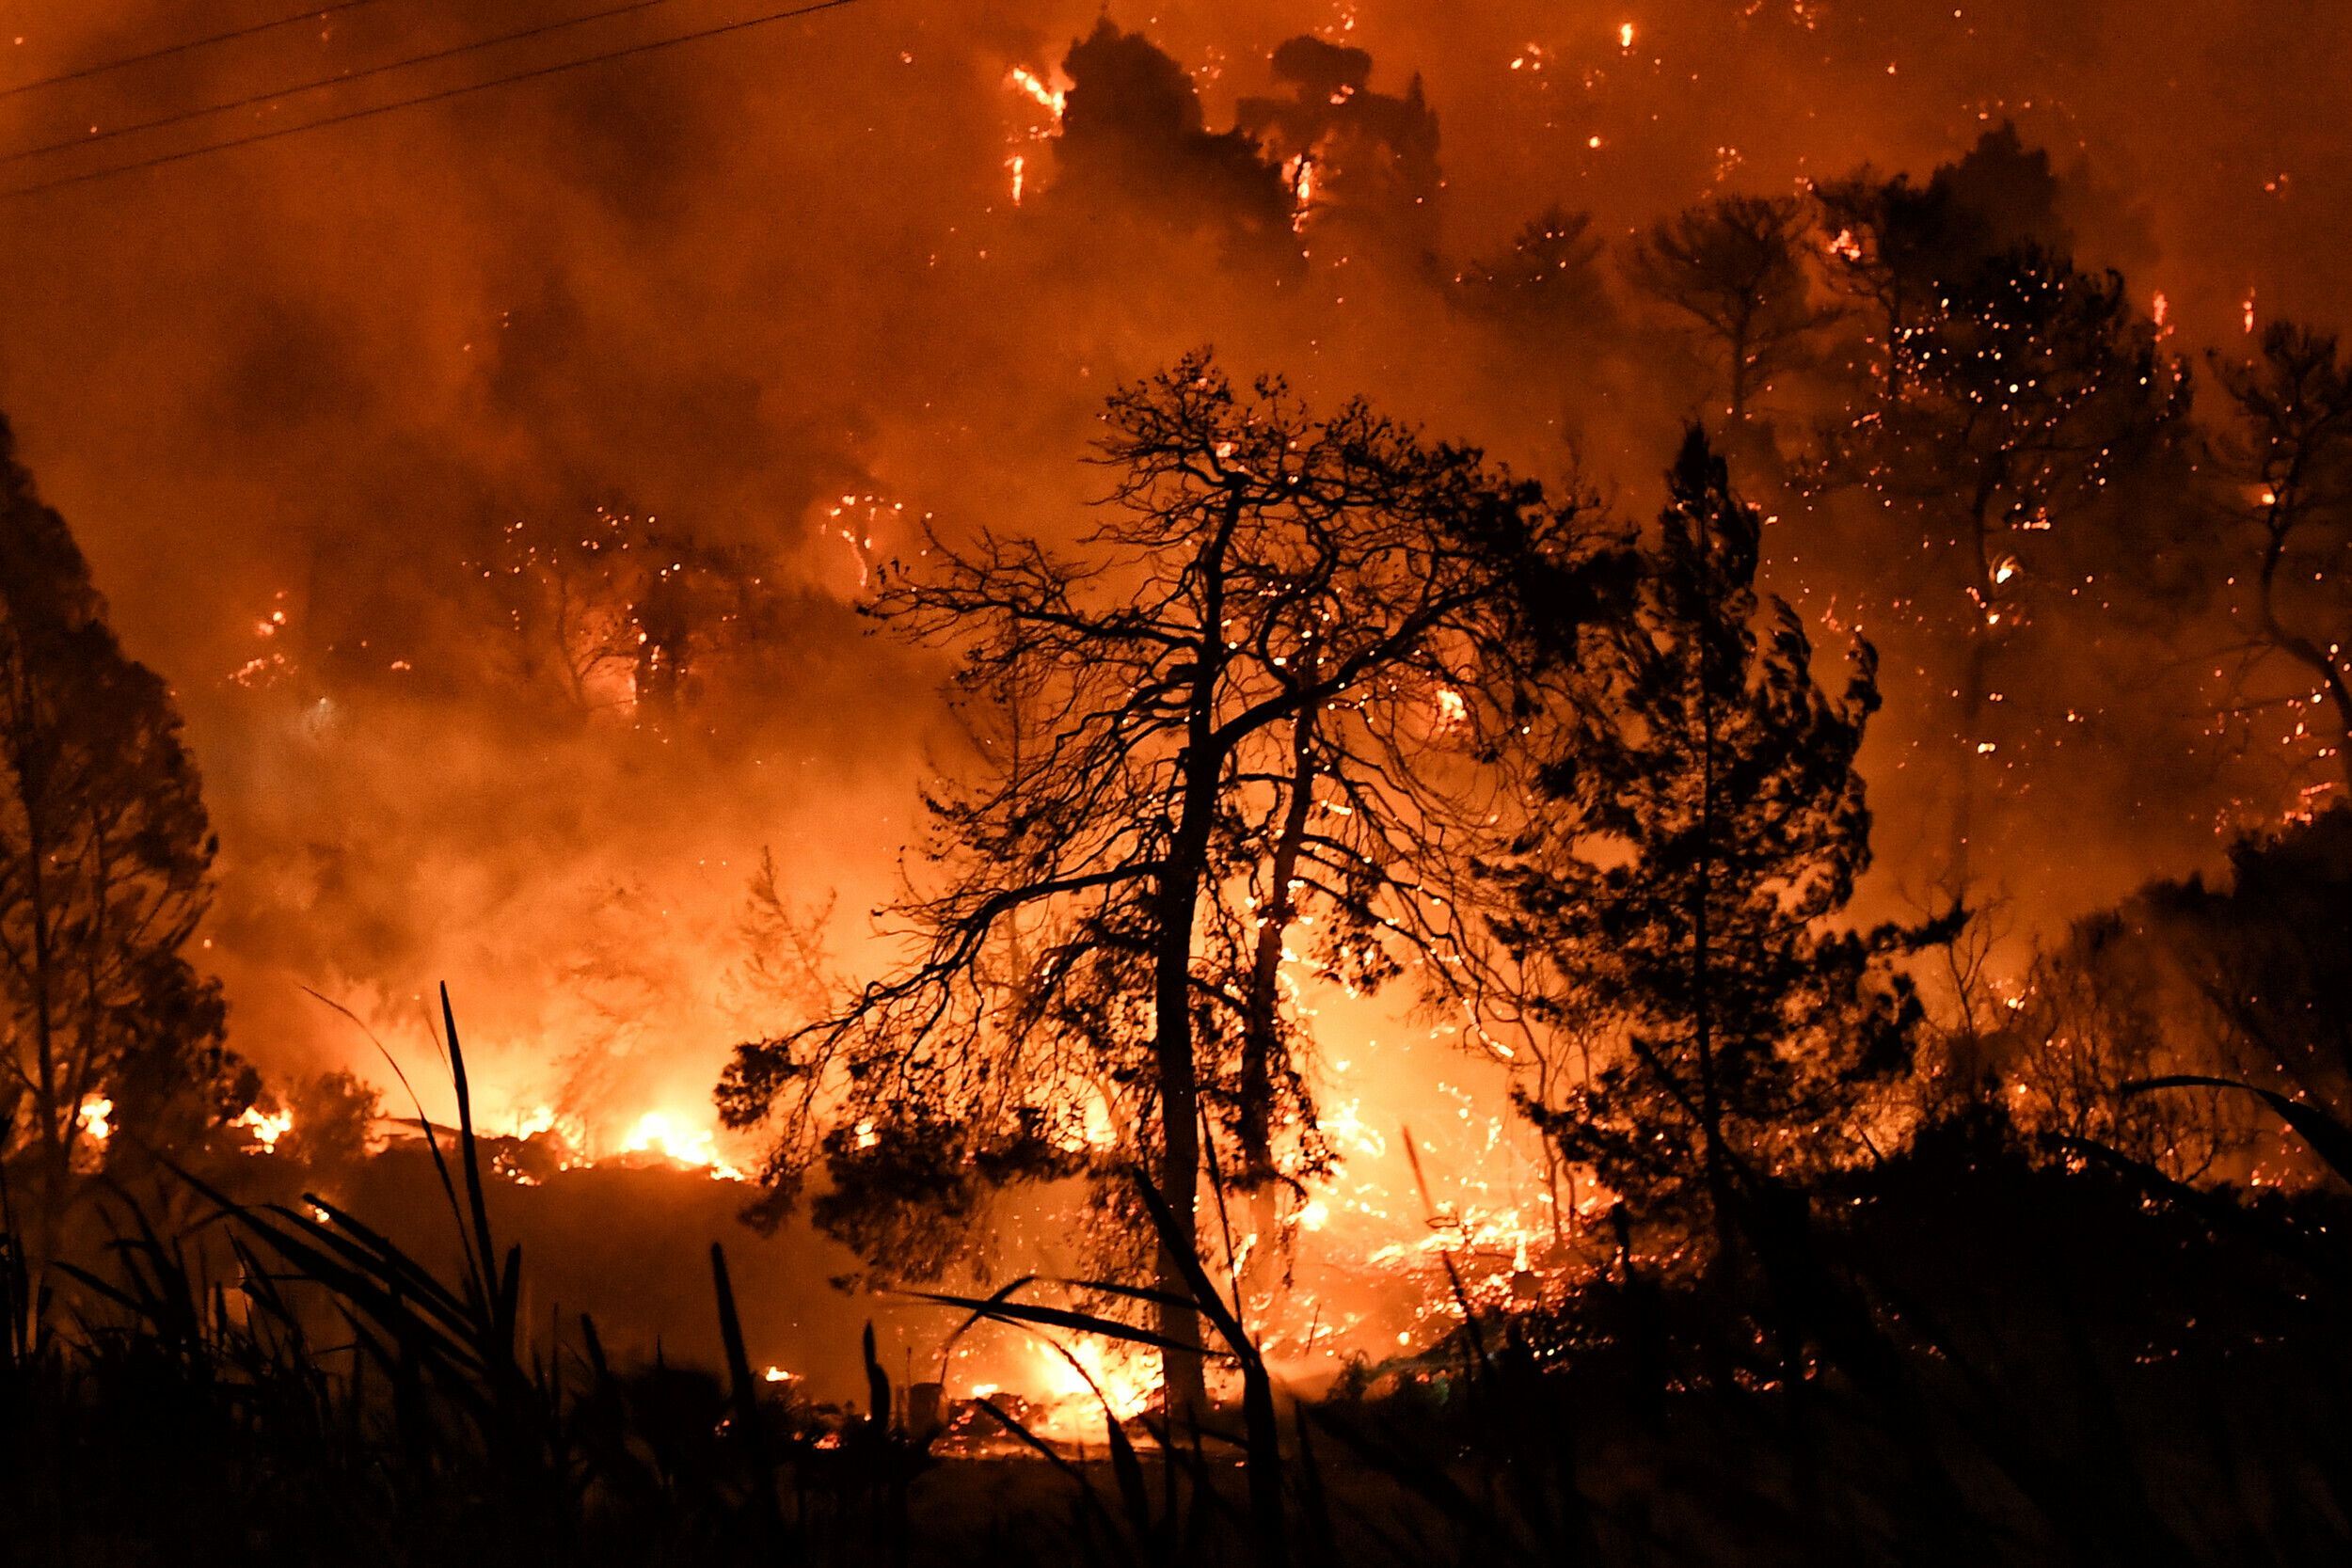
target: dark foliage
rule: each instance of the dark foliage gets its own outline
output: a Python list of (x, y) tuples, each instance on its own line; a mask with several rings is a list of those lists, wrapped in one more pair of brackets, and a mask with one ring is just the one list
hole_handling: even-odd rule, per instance
[(1873, 1085), (1908, 1071), (1920, 1009), (1902, 975), (1884, 974), (1880, 960), (1915, 934), (1828, 932), (1868, 859), (1869, 820), (1853, 758), (1877, 697), (1872, 651), (1857, 643), (1847, 690), (1834, 698), (1814, 684), (1810, 642), (1787, 605), (1759, 631), (1755, 589), (1762, 520), (1729, 491), (1724, 467), (1694, 428), (1669, 477), (1670, 498), (1636, 600), (1609, 654), (1617, 681), (1593, 715), (1565, 715), (1536, 782), (1549, 809), (1489, 874), (1505, 905), (1495, 928), (1518, 963), (1528, 1013), (1551, 1032), (1545, 1074), (1523, 1100), (1570, 1163), (1588, 1166), (1646, 1216), (1698, 1219), (1737, 1167), (1783, 1178), (1822, 1172), (1859, 1156), (1855, 1117)]
[[(185, 1147), (189, 1132), (219, 1117), (215, 1098), (252, 1097), (221, 1044), (224, 1010), (218, 985), (197, 975), (181, 952), (210, 900), (209, 872), (216, 846), (164, 678), (123, 654), (66, 521), (39, 499), (30, 475), (14, 461), (12, 435), (0, 423), (0, 1031), (8, 1042), (0, 1054), (0, 1159), (10, 1166), (37, 1259), (54, 1255), (67, 1209), (115, 1147)], [(107, 1127), (131, 1134), (113, 1146), (101, 1135)]]
[(1752, 399), (1778, 373), (1801, 364), (1808, 334), (1830, 315), (1813, 307), (1801, 246), (1810, 229), (1805, 210), (1794, 198), (1720, 197), (1655, 224), (1632, 247), (1628, 270), (1634, 283), (1686, 319), (1723, 357), (1725, 411), (1734, 425), (1747, 419)]

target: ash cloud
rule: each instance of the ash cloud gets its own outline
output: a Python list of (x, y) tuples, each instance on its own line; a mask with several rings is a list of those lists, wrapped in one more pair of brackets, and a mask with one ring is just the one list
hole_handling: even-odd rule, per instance
[[(1630, 230), (1718, 190), (1777, 194), (1867, 162), (1924, 181), (2006, 120), (2053, 159), (2055, 204), (2008, 214), (2020, 231), (2063, 230), (2088, 264), (2127, 266), (2139, 307), (2165, 292), (2184, 346), (2236, 342), (2243, 301), (2331, 321), (2345, 296), (2352, 169), (2334, 103), (2345, 45), (2262, 7), (1761, 6), (1682, 3), (1563, 17), (1555, 7), (1279, 6), (1125, 10), (874, 4), (15, 200), (0, 388), (31, 466), (84, 539), (130, 647), (176, 683), (226, 844), (208, 961), (230, 978), (238, 1047), (285, 1071), (372, 1055), (297, 987), (344, 997), (413, 1059), (425, 1048), (417, 997), (446, 977), (485, 1041), (484, 1070), (513, 1108), (551, 1099), (613, 1131), (656, 1107), (701, 1114), (727, 1041), (761, 1022), (730, 985), (743, 879), (768, 845), (798, 895), (864, 909), (886, 891), (934, 733), (931, 664), (867, 633), (848, 609), (871, 564), (909, 546), (914, 519), (1071, 535), (1102, 477), (1080, 463), (1104, 392), (1207, 341), (1238, 371), (1279, 370), (1319, 402), (1357, 392), (1546, 479), (1579, 475), (1639, 515), (1704, 379), (1613, 277)], [(2228, 782), (2192, 776), (2172, 715), (2118, 676), (2087, 698), (2115, 715), (2005, 830), (2058, 916), (2209, 855)], [(678, 642), (700, 685), (657, 714), (560, 679), (529, 621), (550, 591), (515, 542), (589, 537), (604, 516), (717, 603)], [(391, 0), (323, 25), (8, 102), (9, 146), (167, 113), (496, 30), (453, 0)], [(10, 81), (78, 67), (221, 25), (206, 7), (52, 2), (9, 7)], [(1930, 726), (1893, 648), (1870, 771), (1893, 899), (1925, 806), (1904, 752)], [(1833, 626), (1862, 587), (1847, 539), (1792, 524), (1772, 566), (1779, 587)], [(1593, 290), (1501, 299), (1496, 281), (1547, 244), (1592, 267)], [(192, 126), (17, 166), (19, 182), (196, 144)], [(2155, 656), (2166, 600), (2153, 595), (2084, 672)], [(416, 76), (425, 88), (557, 58), (541, 43)], [(833, 934), (845, 969), (880, 956), (853, 917)], [(1061, 120), (1010, 77), (1016, 68), (1067, 91)], [(500, 8), (501, 27), (570, 14), (552, 1)], [(651, 18), (594, 34), (606, 46), (655, 36)], [(1295, 229), (1301, 153), (1319, 202)]]

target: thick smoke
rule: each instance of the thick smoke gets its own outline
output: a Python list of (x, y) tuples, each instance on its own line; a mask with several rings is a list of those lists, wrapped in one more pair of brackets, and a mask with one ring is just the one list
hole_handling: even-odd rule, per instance
[[(765, 847), (799, 908), (838, 895), (830, 961), (855, 974), (886, 955), (864, 927), (918, 819), (916, 785), (946, 748), (930, 665), (862, 626), (850, 608), (869, 571), (912, 541), (914, 521), (1071, 535), (1104, 480), (1082, 463), (1104, 393), (1206, 341), (1237, 372), (1279, 371), (1325, 405), (1349, 394), (1644, 513), (1682, 420), (1709, 410), (1703, 360), (1613, 277), (1633, 230), (1718, 191), (1780, 195), (1864, 164), (1925, 180), (2006, 121), (2049, 158), (2049, 181), (1986, 177), (1977, 204), (2009, 227), (2126, 271), (2138, 310), (2165, 295), (2170, 348), (2243, 344), (2246, 313), (2337, 317), (2352, 264), (2342, 35), (2262, 6), (1712, 4), (1199, 7), (1099, 16), (1095, 8), (865, 4), (277, 140), (11, 198), (0, 392), (32, 469), (81, 535), (128, 646), (175, 682), (225, 844), (202, 961), (229, 978), (235, 1045), (278, 1074), (347, 1064), (382, 1082), (371, 1048), (303, 987), (343, 1001), (413, 1066), (426, 1060), (422, 997), (447, 978), (473, 1032), (493, 1117), (552, 1111), (610, 1149), (649, 1112), (707, 1128), (708, 1089), (730, 1040), (777, 1024), (786, 1000), (745, 964), (744, 888)], [(2079, 689), (2042, 705), (2100, 717), (1996, 829), (2025, 923), (2056, 919), (2214, 855), (2216, 823), (2255, 788), (2192, 750), (2199, 725), (2141, 679), (2198, 586), (2164, 583), (2053, 646)], [(385, 0), (264, 37), (0, 101), (8, 148), (38, 146), (577, 14), (578, 6)], [(751, 7), (683, 0), (653, 12), (5, 166), (18, 188), (753, 14)], [(271, 14), (259, 4), (23, 2), (8, 7), (8, 83), (65, 72)], [(1942, 723), (1894, 625), (1859, 627), (1887, 640), (1889, 708), (1871, 742), (1883, 904), (1924, 897), (1931, 792), (1906, 759)], [(1838, 643), (1867, 584), (1854, 518), (1788, 515), (1770, 571)], [(1792, 436), (1816, 409), (1794, 388), (1775, 411)]]

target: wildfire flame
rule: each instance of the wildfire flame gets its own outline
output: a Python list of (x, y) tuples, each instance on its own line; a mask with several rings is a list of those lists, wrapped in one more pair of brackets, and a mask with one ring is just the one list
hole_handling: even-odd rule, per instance
[(721, 1159), (715, 1146), (715, 1134), (708, 1129), (691, 1129), (663, 1113), (654, 1112), (644, 1115), (621, 1148), (624, 1153), (652, 1153), (691, 1166), (706, 1168), (717, 1180), (746, 1180), (744, 1173)]
[(1315, 194), (1315, 163), (1311, 154), (1301, 153), (1289, 161), (1284, 169), (1285, 176), (1292, 188), (1294, 202), (1292, 226), (1295, 232), (1303, 232), (1314, 203)]
[(258, 1105), (247, 1107), (240, 1116), (230, 1122), (229, 1126), (249, 1129), (255, 1141), (246, 1152), (273, 1151), (278, 1141), (293, 1127), (292, 1112), (263, 1113)]
[(1049, 87), (1047, 83), (1024, 68), (1014, 66), (1009, 74), (1009, 81), (1013, 86), (1053, 115), (1057, 122), (1065, 110), (1066, 93)]
[(1044, 1434), (1069, 1440), (1103, 1436), (1106, 1404), (1112, 1417), (1123, 1422), (1143, 1413), (1159, 1393), (1162, 1384), (1155, 1353), (1084, 1339), (1068, 1347), (1069, 1360), (1052, 1347), (1035, 1345), (1035, 1385), (1052, 1404), (1037, 1423)]

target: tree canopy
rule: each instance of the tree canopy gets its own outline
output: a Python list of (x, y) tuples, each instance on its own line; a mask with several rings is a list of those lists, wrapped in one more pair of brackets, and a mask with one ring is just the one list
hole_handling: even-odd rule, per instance
[(1804, 210), (1795, 198), (1727, 196), (1711, 199), (1655, 224), (1632, 247), (1628, 270), (1633, 282), (1685, 316), (1722, 348), (1725, 362), (1727, 412), (1732, 421), (1745, 420), (1752, 397), (1774, 373), (1797, 364), (1805, 335), (1827, 317), (1813, 309), (1798, 242), (1808, 227)]
[(1878, 696), (1872, 649), (1857, 641), (1845, 691), (1832, 696), (1814, 682), (1809, 640), (1786, 603), (1756, 626), (1761, 517), (1730, 492), (1724, 464), (1694, 427), (1669, 476), (1669, 496), (1630, 615), (1614, 620), (1607, 699), (1555, 721), (1536, 786), (1548, 806), (1487, 870), (1501, 898), (1495, 931), (1520, 966), (1526, 1012), (1551, 1038), (1521, 1101), (1567, 1158), (1649, 1214), (1701, 1218), (1738, 1171), (1793, 1175), (1836, 1162), (1867, 1086), (1907, 1069), (1917, 1006), (1901, 976), (1879, 974), (1875, 959), (1905, 935), (1832, 930), (1868, 859), (1869, 818), (1854, 757)]
[[(892, 911), (906, 927), (909, 961), (824, 1019), (739, 1049), (719, 1093), (729, 1124), (772, 1128), (766, 1177), (787, 1198), (814, 1161), (828, 1163), (836, 1223), (869, 1197), (888, 1212), (914, 1199), (967, 1212), (1004, 1180), (1144, 1162), (1183, 1224), (1192, 1217), (1205, 1134), (1234, 1136), (1245, 1164), (1311, 1173), (1322, 1161), (1299, 1018), (1280, 977), (1285, 931), (1311, 920), (1304, 958), (1320, 974), (1359, 989), (1459, 950), (1456, 906), (1422, 886), (1494, 811), (1494, 779), (1475, 765), (1510, 721), (1488, 698), (1532, 603), (1563, 626), (1588, 611), (1597, 544), (1587, 519), (1459, 447), (1429, 444), (1358, 402), (1318, 420), (1274, 380), (1240, 391), (1203, 353), (1110, 399), (1098, 459), (1116, 475), (1103, 522), (1067, 557), (1029, 538), (942, 539), (886, 578), (872, 610), (910, 637), (958, 649), (953, 696), (974, 720), (971, 753), (932, 793), (928, 864)], [(1197, 1397), (1198, 1364), (1171, 1367), (1170, 1400)], [(1197, 1320), (1169, 1308), (1160, 1332), (1198, 1345)], [(1163, 1248), (1162, 1287), (1184, 1289)]]
[(0, 422), (0, 1022), (8, 1041), (0, 1118), (13, 1122), (8, 1147), (29, 1172), (36, 1212), (54, 1227), (77, 1178), (102, 1156), (106, 1128), (128, 1125), (153, 1137), (176, 1099), (222, 1067), (223, 1007), (216, 982), (199, 979), (182, 950), (207, 906), (215, 844), (169, 689), (159, 675), (123, 654), (66, 521), (38, 499), (30, 475), (14, 460), (12, 434)]

